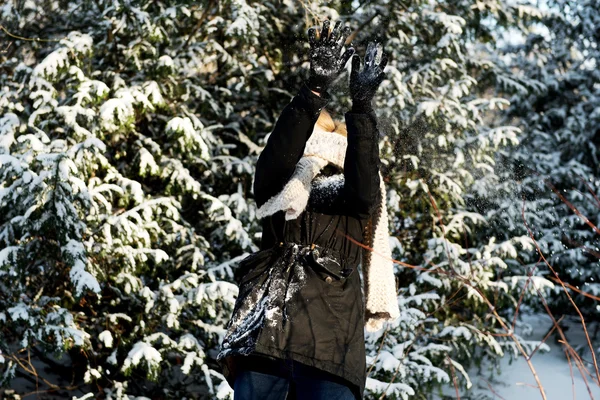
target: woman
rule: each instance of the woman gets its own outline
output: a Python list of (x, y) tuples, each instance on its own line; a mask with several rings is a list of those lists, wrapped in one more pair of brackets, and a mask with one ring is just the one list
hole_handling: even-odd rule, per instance
[[(237, 270), (240, 292), (218, 359), (224, 367), (225, 375), (234, 389), (235, 399), (347, 399), (362, 398), (366, 376), (364, 334), (364, 320), (369, 330), (378, 330), (385, 320), (393, 320), (399, 316), (395, 283), (388, 242), (384, 187), (380, 176), (377, 122), (370, 102), (384, 77), (385, 56), (377, 63), (379, 47), (372, 43), (368, 46), (363, 70), (352, 47), (340, 54), (350, 29), (341, 30), (339, 21), (330, 33), (329, 21), (325, 21), (318, 40), (314, 29), (309, 30), (310, 52), (310, 77), (299, 93), (283, 110), (257, 163), (254, 191), (263, 228), (261, 250), (244, 259)], [(327, 88), (342, 71), (352, 56), (350, 83), (352, 110), (345, 115), (346, 125), (334, 123), (323, 109), (329, 100)], [(358, 267), (362, 255), (365, 284), (366, 308), (363, 302)], [(363, 251), (362, 242), (374, 251)]]

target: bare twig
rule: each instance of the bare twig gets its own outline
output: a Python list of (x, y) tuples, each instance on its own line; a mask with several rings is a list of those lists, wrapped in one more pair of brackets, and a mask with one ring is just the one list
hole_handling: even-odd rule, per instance
[[(560, 278), (552, 266), (544, 256), (539, 244), (538, 244), (532, 231), (527, 223), (525, 216), (525, 201), (523, 198), (522, 213), (522, 218), (530, 237), (543, 260), (560, 284), (561, 285), (569, 300), (575, 309), (580, 318), (586, 338), (587, 342), (592, 354), (593, 362), (596, 372), (596, 380), (600, 386), (600, 374), (593, 345), (592, 345), (585, 320), (578, 306), (576, 305), (565, 284)], [(551, 187), (567, 204), (571, 204), (552, 186)], [(578, 212), (573, 206), (573, 210), (585, 220), (588, 220)], [(595, 230), (599, 229), (594, 226)]]
[(506, 400), (496, 392), (491, 385), (491, 383), (485, 379), (483, 378), (479, 378), (485, 381), (487, 385), (491, 392), (501, 400)]
[(190, 33), (182, 48), (187, 48), (191, 40), (195, 35), (202, 25), (202, 24), (207, 16), (209, 11), (213, 6), (214, 1), (210, 1), (203, 13), (194, 27)]
[(528, 386), (533, 388), (537, 388), (536, 385), (531, 384), (524, 382), (517, 382), (516, 385), (519, 386)]
[(585, 251), (599, 259), (600, 259), (600, 252), (598, 252), (569, 238), (565, 237), (562, 239), (566, 241), (570, 244), (576, 246), (576, 247)]
[(427, 191), (430, 201), (437, 215), (440, 225), (442, 228), (442, 232), (444, 241), (444, 245), (449, 265), (452, 271), (457, 275), (458, 275), (452, 264), (452, 260), (450, 252), (448, 246), (446, 238), (446, 232), (442, 217), (438, 207), (428, 187)]
[(576, 391), (575, 386), (574, 377), (571, 359), (568, 351), (565, 349), (564, 351), (569, 365), (570, 373), (572, 384), (573, 399), (575, 400), (576, 396)]
[[(565, 282), (562, 283), (568, 288), (584, 296), (592, 299), (598, 301), (600, 301), (600, 297), (590, 294), (579, 289), (572, 285)], [(561, 283), (561, 280), (553, 277), (548, 278), (557, 283)]]
[[(2, 25), (0, 25), (0, 30), (1, 30), (7, 35), (12, 38), (25, 41), (46, 42), (59, 42), (65, 38), (57, 39), (50, 39), (32, 38), (28, 38), (17, 35), (10, 32)], [(8, 48), (7, 46), (6, 51)]]
[(600, 234), (600, 229), (598, 228), (586, 217), (571, 203), (556, 189), (552, 183), (545, 179), (544, 182), (567, 206), (589, 226), (598, 234)]
[(591, 195), (592, 195), (596, 202), (595, 206), (598, 208), (600, 208), (600, 200), (597, 196), (596, 194), (585, 180), (581, 177), (579, 177), (580, 179), (584, 184), (587, 188)]
[[(562, 329), (552, 314), (547, 303), (539, 289), (533, 284), (545, 308), (547, 313), (550, 317), (557, 331), (562, 339), (560, 343), (564, 344), (565, 353), (569, 353), (572, 349), (567, 340)], [(585, 372), (589, 373), (586, 369), (578, 354), (574, 351), (571, 353), (573, 358), (584, 380), (584, 382), (592, 400), (593, 398), (589, 385), (585, 376)]]
[[(575, 361), (576, 365), (580, 371), (582, 377), (586, 386), (589, 395), (591, 400), (594, 400), (594, 397), (592, 393), (586, 377), (584, 371), (588, 372), (587, 371), (584, 366), (580, 359), (576, 358), (575, 357)], [(571, 352), (571, 355), (577, 355), (577, 354), (573, 348), (565, 341), (561, 342), (564, 343), (569, 352)]]
[(457, 379), (452, 362), (448, 355), (446, 355), (446, 359), (448, 364), (450, 368), (452, 378), (456, 393), (456, 399), (459, 400), (460, 400), (460, 396), (459, 391)]
[(512, 327), (513, 331), (515, 328), (519, 309), (525, 294), (527, 290), (527, 288), (532, 279), (533, 274), (538, 265), (541, 261), (541, 257), (540, 257), (537, 262), (528, 273), (528, 278), (522, 291), (517, 304), (515, 312), (515, 315), (513, 319)]
[(564, 314), (557, 322), (558, 323), (551, 328), (543, 339), (536, 347), (532, 352), (529, 357), (531, 359), (541, 346), (542, 344), (546, 342), (549, 337), (554, 331), (560, 323), (564, 318)]
[(371, 17), (364, 22), (356, 29), (350, 34), (346, 41), (346, 43), (351, 43), (356, 37), (361, 30), (367, 25), (373, 21), (376, 17), (380, 15), (380, 13), (379, 12), (375, 12)]
[(0, 53), (7, 53), (13, 42), (9, 42), (9, 44), (4, 48), (6, 49), (1, 50)]
[(38, 378), (39, 379), (40, 379), (47, 385), (51, 388), (56, 390), (60, 389), (60, 387), (52, 383), (41, 377), (39, 377), (35, 368), (30, 368), (24, 364), (20, 358), (12, 355), (4, 355), (6, 358), (11, 360), (18, 364), (25, 372), (36, 377), (36, 383)]
[(382, 337), (376, 356), (369, 368), (367, 372), (367, 376), (370, 375), (370, 374), (376, 363), (383, 347), (383, 345), (385, 341), (385, 339), (389, 330), (389, 326), (387, 326)]

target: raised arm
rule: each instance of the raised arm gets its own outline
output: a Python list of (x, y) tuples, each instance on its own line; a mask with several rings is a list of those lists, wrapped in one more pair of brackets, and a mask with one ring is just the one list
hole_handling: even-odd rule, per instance
[(279, 118), (265, 148), (259, 158), (256, 169), (254, 185), (254, 193), (256, 201), (259, 207), (270, 198), (280, 192), (293, 173), (296, 165), (302, 156), (306, 143), (312, 132), (321, 110), (326, 104), (328, 100), (327, 88), (343, 70), (347, 62), (354, 53), (354, 49), (350, 47), (342, 53), (345, 42), (350, 33), (350, 28), (341, 29), (341, 24), (339, 20), (330, 32), (330, 20), (325, 20), (317, 40), (317, 31), (313, 28), (309, 29), (308, 34), (310, 46), (310, 74), (307, 81), (298, 94), (285, 108)]
[(254, 193), (256, 201), (259, 207), (274, 195), (281, 191), (293, 173), (297, 163), (302, 156), (306, 143), (312, 132), (321, 110), (328, 102), (328, 97), (321, 97), (310, 90), (307, 86), (303, 85), (300, 91), (284, 109), (277, 121), (264, 149), (259, 157), (256, 168), (254, 184)]
[(377, 89), (385, 77), (383, 70), (387, 63), (387, 57), (383, 55), (380, 47), (374, 43), (369, 43), (365, 58), (364, 69), (360, 69), (360, 59), (359, 55), (354, 55), (352, 61), (352, 70), (350, 78), (350, 92), (352, 100), (352, 111), (345, 114), (348, 133), (348, 144), (344, 166), (346, 203), (350, 212), (361, 218), (367, 218), (378, 201), (380, 194), (380, 180), (379, 171), (380, 163), (378, 142), (379, 136), (377, 128), (377, 120), (371, 104)]
[(377, 124), (375, 115), (372, 110), (365, 113), (353, 111), (345, 114), (348, 136), (348, 145), (345, 158), (344, 169), (345, 180), (344, 189), (344, 197), (349, 212), (362, 219), (367, 218), (379, 200), (380, 192), (379, 188), (380, 182), (379, 171), (380, 165)]

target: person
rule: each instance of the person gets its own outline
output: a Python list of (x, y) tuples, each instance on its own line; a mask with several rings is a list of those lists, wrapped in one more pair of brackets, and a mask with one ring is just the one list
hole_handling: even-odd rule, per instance
[[(339, 20), (331, 31), (329, 21), (325, 21), (318, 37), (315, 28), (309, 29), (310, 55), (310, 75), (299, 92), (283, 110), (257, 162), (254, 184), (254, 193), (263, 230), (260, 249), (243, 260), (236, 270), (239, 294), (217, 358), (229, 383), (234, 389), (234, 400), (319, 399), (336, 400), (362, 398), (366, 379), (364, 330), (379, 330), (383, 322), (396, 319), (399, 315), (394, 273), (388, 241), (385, 189), (380, 173), (377, 120), (371, 102), (383, 78), (387, 60), (379, 44), (368, 44), (363, 69), (360, 58), (351, 46), (342, 53), (350, 28), (341, 29)], [(346, 123), (335, 123), (324, 109), (330, 98), (327, 89), (343, 70), (349, 58), (353, 58), (349, 86), (353, 109), (344, 115)], [(365, 292), (364, 302), (358, 268), (361, 258)]]

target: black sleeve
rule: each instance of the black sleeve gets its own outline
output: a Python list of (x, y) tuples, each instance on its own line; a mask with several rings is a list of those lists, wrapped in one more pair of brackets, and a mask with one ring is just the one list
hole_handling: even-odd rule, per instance
[(345, 158), (344, 169), (345, 180), (344, 191), (344, 198), (348, 212), (362, 219), (369, 217), (380, 197), (380, 184), (379, 171), (380, 163), (378, 142), (379, 141), (376, 116), (372, 110), (364, 113), (347, 112), (345, 116), (348, 134), (348, 145)]
[(326, 93), (321, 93), (322, 97), (314, 94), (304, 83), (300, 91), (284, 109), (278, 119), (264, 149), (259, 156), (256, 168), (254, 184), (254, 193), (256, 201), (259, 207), (272, 197), (281, 191), (293, 173), (298, 162), (302, 156), (306, 142), (310, 137), (321, 110), (327, 104), (330, 96)]

